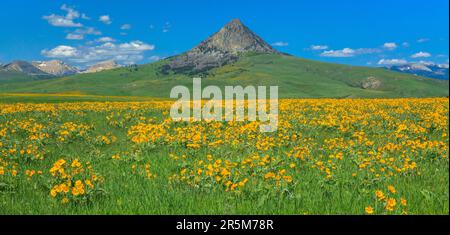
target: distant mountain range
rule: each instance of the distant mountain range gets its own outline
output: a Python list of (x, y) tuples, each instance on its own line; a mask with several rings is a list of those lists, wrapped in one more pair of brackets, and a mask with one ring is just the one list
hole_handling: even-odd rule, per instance
[[(388, 69), (346, 65), (320, 62), (296, 57), (277, 51), (253, 32), (238, 19), (232, 21), (187, 52), (156, 62), (148, 64), (122, 67), (115, 69), (118, 65), (111, 61), (97, 64), (88, 69), (69, 76), (40, 80), (15, 77), (11, 79), (3, 79), (0, 72), (0, 92), (64, 93), (69, 92), (75, 92), (85, 94), (104, 95), (168, 97), (172, 88), (178, 85), (192, 86), (192, 76), (202, 77), (202, 86), (215, 85), (223, 89), (226, 86), (279, 86), (279, 98), (318, 98), (322, 97), (341, 98), (352, 98), (356, 97), (371, 98), (402, 97), (440, 97), (449, 95), (448, 80), (440, 80), (412, 74), (395, 72)], [(21, 62), (21, 67), (4, 65), (2, 69), (13, 68), (17, 71), (30, 71), (30, 74), (40, 74), (45, 67), (40, 62), (32, 66)], [(45, 73), (75, 73), (74, 69), (61, 63), (53, 63), (57, 68), (47, 69)], [(421, 71), (427, 71), (423, 67)], [(394, 66), (389, 69), (395, 70)]]
[(387, 66), (386, 69), (399, 72), (411, 74), (418, 76), (428, 77), (433, 78), (440, 79), (449, 80), (449, 65), (447, 64), (440, 64), (421, 62), (423, 63), (410, 63), (402, 65), (399, 65)]
[(80, 70), (59, 60), (39, 61), (34, 61), (30, 62), (18, 60), (7, 64), (0, 65), (0, 76), (6, 76), (6, 74), (20, 74), (26, 76), (31, 76), (37, 78), (50, 78), (66, 76), (74, 75), (80, 73), (89, 73), (98, 72), (119, 67), (121, 66), (114, 61), (109, 60), (100, 62), (89, 67), (85, 70)]
[(10, 63), (2, 66), (1, 70), (9, 72), (16, 72), (23, 73), (27, 75), (36, 76), (42, 76), (49, 75), (49, 74), (43, 71), (32, 64), (28, 62), (24, 61), (14, 61)]

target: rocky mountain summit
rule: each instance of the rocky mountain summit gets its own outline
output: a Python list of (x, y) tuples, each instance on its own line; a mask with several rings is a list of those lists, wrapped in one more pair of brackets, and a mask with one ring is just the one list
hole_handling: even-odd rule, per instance
[(106, 60), (108, 61), (103, 61), (96, 64), (92, 66), (91, 66), (86, 70), (82, 73), (93, 73), (102, 71), (117, 68), (121, 66), (118, 64), (113, 60)]
[(445, 80), (449, 80), (449, 65), (447, 64), (443, 64), (427, 63), (421, 62), (423, 63), (410, 63), (402, 65), (398, 65), (390, 66), (386, 67), (386, 69), (398, 72), (406, 73), (415, 75)]
[(234, 19), (227, 24), (219, 31), (211, 36), (189, 51), (169, 59), (169, 63), (163, 67), (163, 72), (167, 73), (168, 71), (179, 72), (201, 72), (213, 68), (218, 67), (237, 61), (241, 55), (252, 52), (255, 53), (282, 54), (274, 49), (260, 37), (254, 33), (238, 19)]
[(59, 60), (52, 60), (48, 61), (34, 61), (33, 60), (32, 65), (44, 72), (52, 75), (59, 76), (66, 76), (75, 74), (79, 72), (80, 71), (76, 68), (71, 66)]

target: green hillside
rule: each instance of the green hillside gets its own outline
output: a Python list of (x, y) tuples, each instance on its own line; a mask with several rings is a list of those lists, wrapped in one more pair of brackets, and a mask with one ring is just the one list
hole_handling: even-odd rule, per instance
[[(212, 70), (202, 76), (202, 85), (217, 85), (222, 87), (226, 85), (279, 85), (279, 96), (283, 98), (352, 97), (425, 97), (448, 96), (448, 81), (444, 81), (388, 71), (384, 69), (350, 66), (313, 61), (289, 56), (265, 54), (243, 56), (238, 62)], [(69, 77), (37, 81), (7, 82), (0, 80), (0, 92), (49, 93), (78, 93), (94, 95), (133, 96), (146, 96), (168, 98), (171, 88), (177, 85), (185, 85), (191, 87), (192, 77), (184, 74), (162, 74), (160, 68), (168, 61), (162, 61), (144, 65), (135, 68), (122, 68), (91, 74), (80, 74)], [(369, 77), (377, 82), (377, 86), (365, 89), (361, 86)]]
[(25, 82), (30, 81), (34, 81), (34, 78), (31, 76), (27, 75), (23, 73), (18, 72), (4, 71), (0, 70), (0, 84), (11, 83)]
[(21, 84), (25, 82), (30, 82), (42, 80), (55, 78), (55, 76), (49, 75), (29, 75), (23, 72), (11, 71), (0, 70), (0, 86), (6, 84), (15, 84), (13, 83)]

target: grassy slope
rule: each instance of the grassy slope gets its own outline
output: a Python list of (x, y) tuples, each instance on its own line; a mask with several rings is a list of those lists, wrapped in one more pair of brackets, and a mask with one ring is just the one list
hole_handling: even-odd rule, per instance
[[(213, 70), (207, 77), (202, 80), (203, 86), (210, 85), (224, 86), (229, 85), (279, 85), (279, 97), (293, 97), (297, 98), (310, 97), (415, 97), (448, 96), (448, 81), (442, 81), (393, 72), (382, 69), (342, 65), (319, 62), (287, 56), (269, 55), (255, 55), (245, 57), (236, 63)], [(115, 95), (164, 97), (168, 98), (171, 88), (177, 85), (185, 85), (191, 87), (192, 79), (185, 75), (162, 75), (158, 73), (159, 67), (166, 62), (159, 62), (140, 66), (137, 71), (123, 68), (92, 74), (81, 74), (64, 78), (48, 80), (17, 83), (0, 83), (0, 92), (20, 92), (53, 93), (78, 92), (83, 94), (104, 95)], [(383, 86), (377, 90), (360, 89), (360, 81), (372, 75), (382, 81)]]
[(5, 71), (0, 71), (0, 84), (5, 83), (13, 83), (26, 82), (33, 81), (33, 77), (23, 74), (24, 73)]

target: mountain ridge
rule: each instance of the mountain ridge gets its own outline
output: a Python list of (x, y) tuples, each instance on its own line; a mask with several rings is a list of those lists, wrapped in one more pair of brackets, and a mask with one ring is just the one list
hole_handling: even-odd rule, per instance
[(93, 73), (116, 68), (121, 67), (114, 60), (110, 60), (102, 61), (98, 62), (84, 70), (81, 70), (64, 62), (60, 60), (34, 61), (29, 62), (21, 60), (15, 60), (9, 63), (0, 65), (0, 72), (0, 76), (4, 77), (8, 74), (21, 75), (23, 76), (21, 77), (28, 76), (35, 79), (50, 78), (54, 78), (58, 77), (69, 76), (81, 73)]
[(385, 68), (389, 70), (399, 72), (416, 75), (417, 76), (421, 76), (438, 79), (449, 80), (449, 69), (448, 64), (423, 63), (406, 63), (408, 64), (386, 66)]
[(16, 60), (2, 66), (2, 70), (12, 72), (20, 72), (29, 75), (36, 76), (47, 75), (49, 74), (41, 70), (29, 62), (21, 60)]

